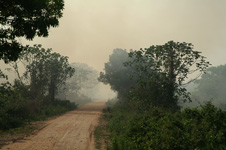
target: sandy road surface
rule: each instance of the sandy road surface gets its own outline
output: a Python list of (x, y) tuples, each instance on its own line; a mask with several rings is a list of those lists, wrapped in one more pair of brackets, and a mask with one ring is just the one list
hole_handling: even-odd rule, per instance
[(102, 110), (105, 106), (105, 102), (92, 102), (82, 107), (77, 110), (69, 112), (55, 119), (48, 121), (45, 127), (36, 134), (14, 143), (6, 146), (1, 149), (5, 150), (95, 150), (95, 146), (93, 134), (94, 128), (98, 122), (98, 118), (101, 114)]

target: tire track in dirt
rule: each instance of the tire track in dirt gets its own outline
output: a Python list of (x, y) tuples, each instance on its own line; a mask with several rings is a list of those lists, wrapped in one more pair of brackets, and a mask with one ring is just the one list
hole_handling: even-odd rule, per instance
[(98, 123), (98, 119), (102, 112), (102, 110), (105, 106), (105, 102), (92, 102), (74, 111), (71, 111), (55, 119), (46, 122), (46, 126), (34, 135), (32, 135), (2, 148), (2, 150), (95, 150), (95, 145), (94, 138), (93, 134), (94, 128)]

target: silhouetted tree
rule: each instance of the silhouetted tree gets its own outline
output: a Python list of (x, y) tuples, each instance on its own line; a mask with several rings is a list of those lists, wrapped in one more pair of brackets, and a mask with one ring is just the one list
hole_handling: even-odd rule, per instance
[[(132, 52), (128, 55), (133, 58), (133, 61), (128, 62), (127, 65), (135, 65), (134, 69), (141, 73), (140, 74), (139, 82), (142, 87), (142, 92), (145, 92), (145, 99), (149, 101), (155, 105), (169, 108), (178, 109), (178, 105), (177, 104), (180, 97), (185, 101), (190, 99), (190, 95), (183, 86), (191, 82), (205, 72), (210, 63), (205, 61), (205, 57), (201, 56), (199, 51), (193, 51), (193, 45), (189, 43), (182, 43), (170, 41), (163, 45), (154, 45), (146, 49)], [(195, 78), (185, 83), (185, 80), (189, 75), (196, 72), (201, 73)]]
[(0, 61), (2, 58), (5, 62), (14, 61), (18, 58), (20, 52), (26, 48), (20, 44), (17, 40), (17, 38), (23, 37), (31, 41), (35, 36), (44, 37), (48, 36), (48, 29), (51, 27), (56, 27), (59, 23), (58, 19), (62, 17), (62, 12), (64, 5), (64, 0), (1, 0), (0, 3)]
[(101, 72), (99, 77), (99, 81), (104, 82), (102, 83), (108, 84), (110, 85), (112, 90), (116, 91), (118, 93), (118, 97), (122, 100), (125, 100), (127, 95), (129, 91), (135, 84), (136, 83), (134, 79), (132, 79), (133, 70), (129, 67), (125, 67), (124, 63), (127, 61), (131, 60), (132, 59), (128, 57), (128, 54), (126, 50), (120, 49), (114, 49), (112, 54), (109, 57), (109, 62), (105, 63), (105, 69), (104, 67), (105, 72)]
[(49, 99), (50, 99), (53, 104), (56, 95), (60, 87), (65, 84), (67, 78), (71, 77), (74, 73), (74, 69), (69, 65), (68, 61), (68, 57), (64, 56), (62, 56), (58, 53), (52, 52), (52, 49), (47, 49), (47, 50), (41, 47), (41, 45), (34, 45), (34, 47), (31, 47), (27, 50), (22, 52), (22, 54), (20, 58), (21, 62), (25, 65), (26, 70), (24, 74), (24, 77), (29, 80), (29, 90), (32, 97), (36, 98), (40, 95), (44, 95), (48, 92)]

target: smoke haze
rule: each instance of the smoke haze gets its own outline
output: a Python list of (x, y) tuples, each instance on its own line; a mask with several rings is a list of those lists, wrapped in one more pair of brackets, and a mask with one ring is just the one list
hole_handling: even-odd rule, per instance
[(111, 54), (114, 48), (131, 49), (136, 49), (148, 47), (151, 45), (163, 44), (170, 40), (193, 43), (195, 47), (195, 50), (201, 51), (213, 65), (225, 64), (226, 56), (225, 50), (226, 46), (226, 1), (222, 0), (218, 0), (214, 1), (210, 0), (182, 0), (184, 1), (176, 0), (105, 0), (65, 0), (65, 8), (63, 17), (60, 21), (60, 26), (50, 30), (49, 38), (35, 38), (35, 40), (31, 42), (24, 42), (31, 44), (40, 43), (46, 48), (53, 48), (53, 50), (70, 57), (70, 62), (84, 62), (101, 71), (108, 59), (109, 54)]

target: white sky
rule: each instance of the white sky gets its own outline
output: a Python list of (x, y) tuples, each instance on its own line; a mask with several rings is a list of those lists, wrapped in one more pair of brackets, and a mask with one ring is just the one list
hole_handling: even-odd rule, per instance
[(104, 63), (108, 61), (108, 58), (114, 48), (131, 49), (135, 49), (146, 48), (152, 45), (163, 44), (170, 40), (192, 43), (194, 44), (196, 50), (203, 52), (203, 55), (207, 57), (210, 62), (214, 65), (226, 64), (226, 0), (65, 0), (65, 8), (63, 18), (60, 19), (60, 26), (56, 28), (51, 28), (48, 38), (36, 38), (32, 41), (24, 42), (26, 44), (42, 44), (44, 48), (53, 48), (53, 50), (69, 57), (69, 62), (81, 62), (86, 63), (99, 71), (103, 71)]

